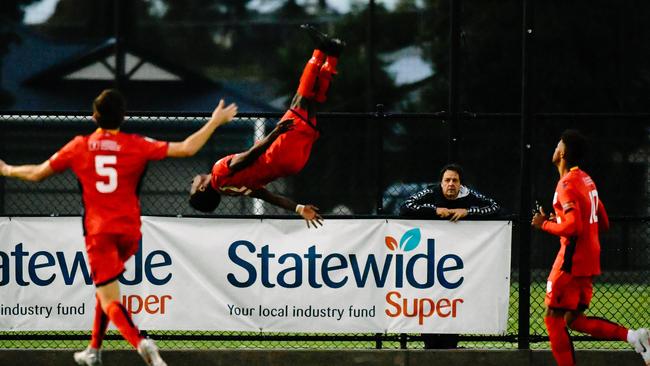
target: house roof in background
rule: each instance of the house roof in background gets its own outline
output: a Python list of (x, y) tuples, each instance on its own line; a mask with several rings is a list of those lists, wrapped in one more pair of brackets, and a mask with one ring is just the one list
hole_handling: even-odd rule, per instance
[[(16, 26), (16, 31), (22, 41), (12, 45), (2, 64), (2, 87), (14, 96), (14, 102), (4, 109), (17, 111), (72, 110), (77, 111), (90, 109), (92, 100), (102, 89), (112, 87), (115, 62), (115, 39), (109, 39), (98, 42), (69, 43), (48, 39), (35, 33), (23, 26)], [(241, 111), (278, 111), (265, 101), (254, 98), (256, 94), (236, 85), (230, 86), (226, 83), (216, 82), (188, 69), (125, 44), (127, 82), (122, 91), (126, 97), (131, 111), (181, 111), (196, 112), (212, 110), (220, 98), (237, 103)]]

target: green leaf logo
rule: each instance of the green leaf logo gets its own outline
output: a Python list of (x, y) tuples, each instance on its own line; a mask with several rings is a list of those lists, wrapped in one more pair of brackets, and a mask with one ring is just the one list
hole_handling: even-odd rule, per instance
[(421, 237), (420, 228), (415, 228), (405, 232), (400, 241), (399, 247), (406, 252), (410, 251), (416, 248), (419, 244)]

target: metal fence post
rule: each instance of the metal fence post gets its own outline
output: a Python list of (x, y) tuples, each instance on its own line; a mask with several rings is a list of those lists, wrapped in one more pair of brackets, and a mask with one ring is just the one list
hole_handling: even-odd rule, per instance
[(449, 80), (448, 99), (450, 135), (448, 154), (449, 161), (457, 162), (459, 159), (459, 142), (460, 138), (459, 119), (459, 106), (458, 102), (459, 96), (459, 82), (458, 73), (459, 65), (460, 31), (460, 12), (461, 0), (450, 0), (450, 30), (449, 69)]
[(408, 337), (406, 333), (400, 333), (399, 337), (400, 349), (407, 349), (408, 343)]
[(377, 104), (375, 112), (373, 117), (375, 126), (374, 126), (376, 146), (376, 186), (377, 190), (376, 203), (376, 214), (383, 214), (384, 211), (383, 206), (383, 191), (384, 187), (383, 176), (383, 152), (384, 146), (383, 141), (384, 133), (385, 113), (383, 104)]
[[(0, 215), (5, 215), (5, 202), (6, 188), (5, 184), (6, 177), (0, 177)], [(0, 121), (0, 158), (4, 158), (6, 153), (5, 148), (6, 147), (5, 136), (6, 135), (5, 130), (6, 121)]]
[(376, 39), (375, 35), (376, 29), (375, 23), (376, 5), (374, 0), (369, 0), (368, 7), (367, 39), (368, 56), (368, 65), (367, 92), (366, 96), (368, 108), (372, 108), (375, 102), (375, 77), (376, 63), (375, 59), (376, 53), (375, 41)]
[(530, 65), (530, 45), (533, 34), (532, 21), (533, 21), (532, 6), (533, 0), (523, 0), (522, 19), (522, 59), (521, 84), (522, 88), (521, 95), (521, 121), (520, 128), (521, 136), (520, 181), (520, 197), (518, 217), (519, 228), (518, 232), (519, 256), (519, 296), (518, 349), (529, 349), (530, 345), (530, 292), (531, 272), (530, 268), (531, 234), (529, 220), (531, 209), (531, 188), (530, 165), (532, 143), (530, 126), (532, 114), (531, 105), (531, 87), (529, 82), (531, 70)]

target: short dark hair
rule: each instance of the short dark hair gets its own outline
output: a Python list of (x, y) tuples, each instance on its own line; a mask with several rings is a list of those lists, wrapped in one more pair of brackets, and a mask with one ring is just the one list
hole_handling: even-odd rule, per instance
[(209, 183), (203, 191), (197, 191), (190, 195), (189, 202), (190, 206), (199, 211), (206, 213), (210, 213), (214, 211), (218, 206), (220, 204), (221, 198), (218, 192), (215, 191)]
[(107, 89), (102, 91), (98, 97), (96, 97), (93, 103), (93, 109), (98, 126), (105, 129), (116, 129), (120, 127), (124, 119), (125, 113), (125, 99), (119, 91), (115, 89)]
[(587, 138), (577, 130), (573, 129), (568, 129), (563, 132), (561, 136), (561, 140), (565, 146), (564, 158), (567, 163), (569, 167), (577, 166), (583, 163), (587, 142)]
[(440, 170), (440, 181), (442, 181), (443, 176), (445, 172), (449, 170), (453, 171), (457, 173), (459, 177), (459, 180), (462, 184), (463, 178), (463, 169), (459, 164), (455, 163), (451, 163), (446, 165)]

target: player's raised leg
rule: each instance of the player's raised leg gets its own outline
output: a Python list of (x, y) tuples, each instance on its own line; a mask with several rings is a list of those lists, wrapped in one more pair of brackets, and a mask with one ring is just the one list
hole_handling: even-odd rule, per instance
[(613, 340), (626, 341), (627, 339), (628, 329), (618, 324), (612, 322), (608, 320), (596, 317), (588, 317), (583, 314), (579, 314), (574, 320), (570, 322), (569, 327), (574, 330), (591, 335), (595, 338), (606, 340)]
[(321, 50), (317, 48), (313, 50), (311, 57), (306, 64), (301, 75), (299, 85), (296, 93), (307, 99), (313, 99), (316, 94), (315, 89), (316, 81), (320, 70), (327, 55)]
[(303, 96), (321, 103), (326, 102), (326, 94), (329, 88), (333, 75), (337, 74), (336, 68), (341, 51), (345, 44), (341, 39), (329, 37), (310, 25), (303, 25), (300, 27), (307, 31), (316, 44), (317, 50), (325, 53), (324, 62), (322, 62), (315, 80), (316, 85), (311, 85), (314, 94), (308, 96), (301, 94)]

